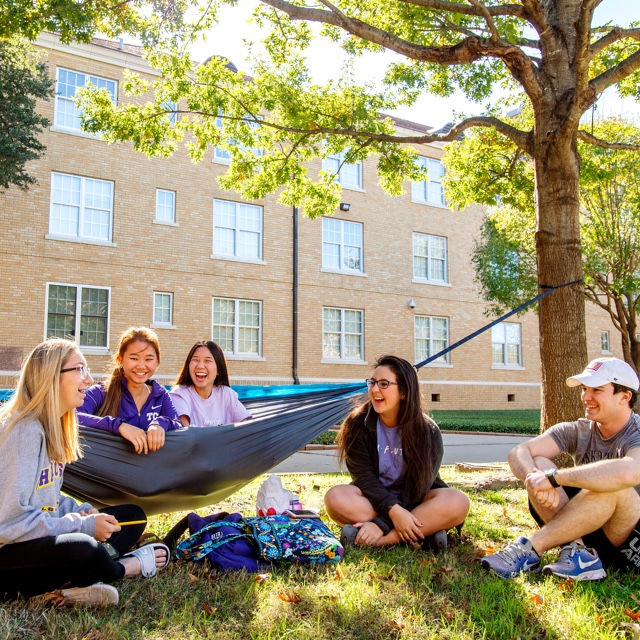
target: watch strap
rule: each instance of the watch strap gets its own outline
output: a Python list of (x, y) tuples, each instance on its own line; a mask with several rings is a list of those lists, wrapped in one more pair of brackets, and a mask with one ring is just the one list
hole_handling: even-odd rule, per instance
[(552, 486), (552, 487), (557, 488), (560, 486), (557, 481), (555, 477), (558, 471), (557, 469), (549, 469), (545, 471), (545, 474), (547, 478)]

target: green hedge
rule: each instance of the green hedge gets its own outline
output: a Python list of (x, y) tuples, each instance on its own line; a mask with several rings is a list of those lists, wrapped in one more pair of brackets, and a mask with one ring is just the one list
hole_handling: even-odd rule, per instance
[[(468, 411), (436, 410), (431, 413), (432, 417), (437, 423), (442, 431), (454, 431), (487, 432), (515, 434), (528, 434), (535, 435), (539, 434), (540, 422), (540, 410), (496, 410)], [(325, 445), (334, 444), (337, 432), (329, 430), (311, 442)]]

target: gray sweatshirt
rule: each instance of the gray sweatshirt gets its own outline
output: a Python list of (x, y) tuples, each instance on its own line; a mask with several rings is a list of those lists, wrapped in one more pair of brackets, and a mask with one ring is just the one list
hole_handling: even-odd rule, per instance
[(47, 451), (44, 430), (40, 422), (33, 420), (23, 420), (8, 431), (0, 425), (0, 546), (66, 533), (81, 532), (93, 537), (95, 533), (95, 517), (79, 515), (81, 510), (87, 511), (92, 506), (87, 503), (80, 505), (73, 499), (61, 495), (64, 465), (50, 461)]

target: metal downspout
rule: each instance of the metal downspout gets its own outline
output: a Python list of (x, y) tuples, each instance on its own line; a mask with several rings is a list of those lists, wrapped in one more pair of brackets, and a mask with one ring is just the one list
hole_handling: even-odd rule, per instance
[(299, 385), (300, 383), (298, 376), (298, 207), (293, 205), (293, 281), (292, 304), (293, 308), (292, 321), (292, 373), (294, 384)]

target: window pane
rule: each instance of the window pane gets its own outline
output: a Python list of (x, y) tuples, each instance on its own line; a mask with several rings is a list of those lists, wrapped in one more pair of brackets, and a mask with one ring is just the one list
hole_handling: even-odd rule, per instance
[(233, 300), (221, 299), (214, 299), (214, 324), (219, 325), (233, 325), (235, 322), (235, 303)]
[(332, 333), (325, 333), (323, 336), (323, 355), (326, 357), (330, 357), (339, 358), (341, 354), (340, 351), (340, 334)]
[(503, 345), (494, 343), (492, 345), (492, 360), (493, 364), (504, 364)]
[(229, 352), (233, 352), (233, 327), (226, 327), (214, 326), (213, 331), (213, 340), (220, 345), (223, 350)]
[(171, 294), (159, 293), (154, 293), (154, 323), (158, 323), (171, 324), (172, 320), (172, 298)]
[(156, 219), (162, 221), (175, 222), (175, 193), (172, 191), (157, 189), (156, 212)]
[(82, 296), (80, 325), (81, 329), (80, 346), (93, 346), (106, 347), (107, 343), (108, 294), (107, 290), (91, 288), (82, 288)]
[(59, 285), (50, 285), (49, 290), (47, 324), (47, 338), (51, 337), (62, 338), (75, 338), (75, 332), (76, 292), (76, 287), (63, 286)]

